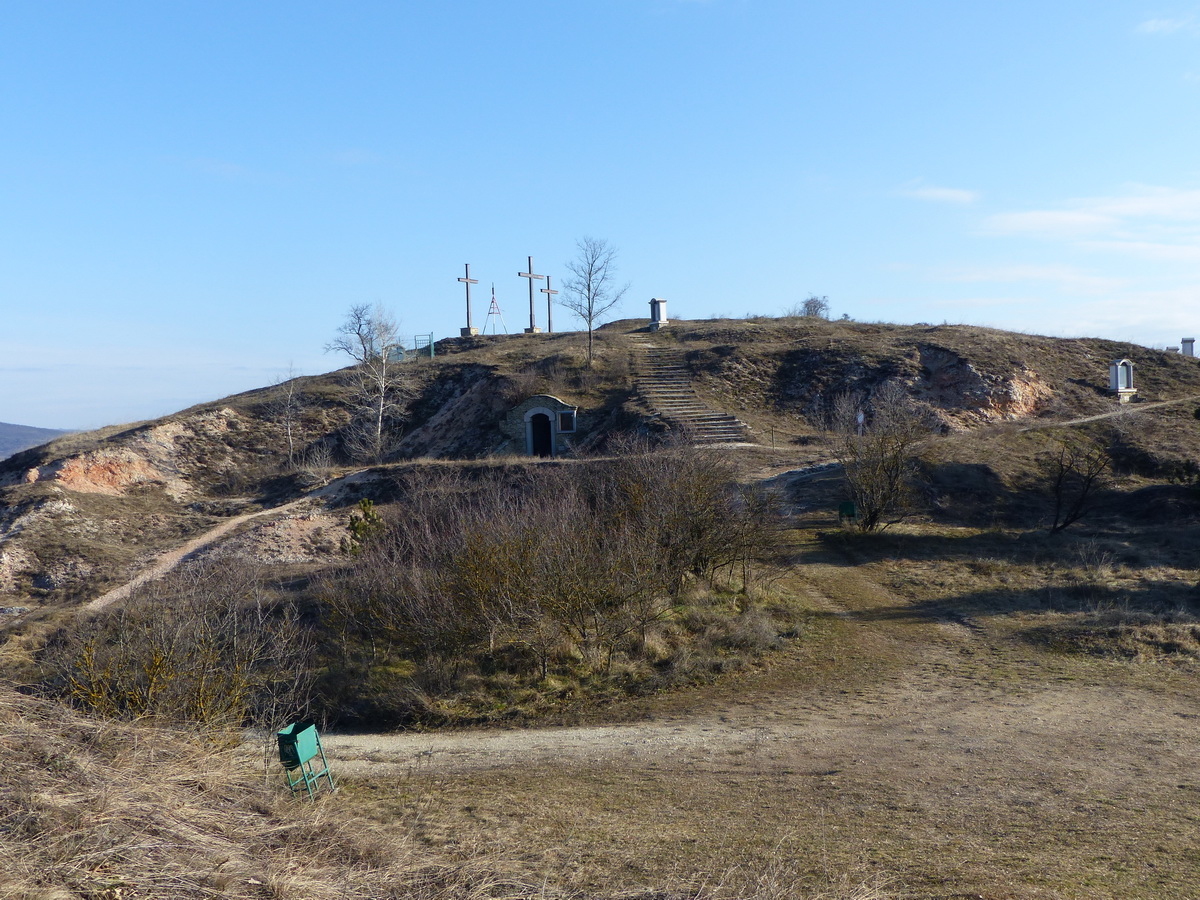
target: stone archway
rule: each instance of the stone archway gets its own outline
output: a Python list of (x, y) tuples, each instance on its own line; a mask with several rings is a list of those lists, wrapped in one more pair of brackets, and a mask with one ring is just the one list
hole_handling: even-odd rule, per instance
[(531, 455), (541, 457), (550, 457), (554, 455), (554, 447), (553, 424), (550, 416), (547, 412), (539, 411), (529, 417), (528, 450)]
[(509, 411), (500, 425), (500, 431), (509, 439), (503, 446), (514, 452), (545, 458), (554, 458), (571, 453), (573, 436), (577, 433), (577, 418), (578, 408), (550, 395), (534, 395)]

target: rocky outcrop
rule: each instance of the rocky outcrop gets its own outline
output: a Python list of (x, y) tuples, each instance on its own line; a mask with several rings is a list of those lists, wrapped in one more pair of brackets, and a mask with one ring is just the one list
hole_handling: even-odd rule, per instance
[(444, 458), (477, 458), (487, 455), (503, 440), (496, 426), (509, 405), (501, 390), (501, 381), (493, 376), (490, 370), (482, 366), (463, 368), (431, 384), (421, 402), (435, 411), (403, 437), (396, 448), (396, 455), (403, 458), (425, 457)]
[(947, 348), (931, 344), (922, 344), (917, 349), (920, 369), (917, 377), (911, 380), (911, 388), (915, 397), (928, 403), (948, 427), (964, 428), (990, 421), (1021, 418), (1035, 415), (1053, 396), (1053, 390), (1028, 368), (1002, 373), (983, 373), (961, 355)]
[(201, 466), (200, 457), (222, 456), (218, 449), (226, 436), (239, 428), (239, 414), (229, 409), (218, 409), (179, 419), (172, 419), (145, 429), (126, 433), (97, 448), (27, 469), (20, 480), (27, 484), (50, 481), (69, 491), (117, 496), (143, 485), (161, 486), (173, 499), (182, 500), (189, 493), (188, 476)]

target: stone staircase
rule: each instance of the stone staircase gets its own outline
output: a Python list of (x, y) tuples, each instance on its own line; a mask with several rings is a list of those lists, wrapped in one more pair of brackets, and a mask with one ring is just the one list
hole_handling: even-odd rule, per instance
[(703, 402), (695, 392), (683, 350), (661, 348), (642, 336), (635, 336), (635, 367), (638, 397), (651, 412), (672, 429), (682, 431), (696, 444), (722, 444), (749, 442), (748, 427), (733, 415), (714, 411)]

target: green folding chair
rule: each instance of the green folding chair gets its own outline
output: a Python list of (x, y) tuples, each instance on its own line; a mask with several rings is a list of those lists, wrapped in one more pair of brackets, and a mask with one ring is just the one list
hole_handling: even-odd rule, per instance
[(330, 793), (336, 789), (317, 730), (311, 722), (296, 722), (277, 732), (280, 760), (284, 768), (288, 786), (294, 796), (304, 790), (311, 801), (320, 789), (320, 778), (326, 779)]

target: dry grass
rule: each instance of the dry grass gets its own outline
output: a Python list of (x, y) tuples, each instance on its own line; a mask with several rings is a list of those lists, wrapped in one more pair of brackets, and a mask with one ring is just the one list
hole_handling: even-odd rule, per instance
[[(890, 555), (848, 566), (845, 553), (801, 531), (804, 564), (783, 587), (828, 613), (813, 639), (795, 647), (764, 670), (639, 705), (639, 735), (698, 730), (700, 740), (653, 752), (637, 736), (614, 758), (490, 763), (483, 734), (475, 768), (440, 771), (436, 754), (400, 779), (381, 777), (349, 784), (358, 802), (384, 822), (403, 821), (426, 846), (450, 849), (477, 841), (518, 856), (552, 881), (590, 897), (624, 896), (650, 885), (671, 885), (685, 897), (817, 897), (1032, 898), (1093, 897), (1191, 900), (1200, 894), (1200, 820), (1195, 815), (1197, 734), (1192, 723), (1200, 691), (1194, 670), (1143, 657), (1125, 660), (1063, 653), (1023, 638), (1030, 613), (1019, 607), (956, 607), (955, 580), (974, 578), (976, 584), (1032, 580), (1032, 567), (1008, 566), (998, 540), (991, 557), (954, 566), (932, 589), (939, 601), (929, 606), (888, 586), (917, 578), (928, 561)], [(1085, 545), (1063, 565), (1065, 577), (1109, 577), (1104, 555)], [(907, 535), (945, 541), (920, 526)]]
[(0, 694), (0, 849), (5, 862), (0, 871), (0, 895), (9, 898), (89, 898), (95, 900), (132, 900), (136, 898), (470, 898), (541, 895), (541, 891), (493, 859), (472, 859), (472, 854), (434, 855), (416, 845), (405, 832), (378, 828), (356, 817), (345, 794), (326, 795), (314, 804), (289, 800), (274, 766), (257, 776), (249, 759), (185, 736), (137, 726), (93, 722), (63, 709), (3, 690)]
[[(94, 722), (62, 708), (1, 689), (0, 704), (0, 896), (14, 900), (139, 900), (145, 898), (220, 898), (454, 900), (598, 897), (575, 886), (556, 887), (552, 872), (537, 865), (536, 853), (486, 834), (457, 834), (452, 841), (428, 841), (429, 818), (442, 798), (436, 790), (398, 791), (394, 810), (380, 817), (381, 806), (364, 805), (362, 788), (322, 795), (316, 803), (290, 800), (274, 763), (261, 772), (255, 755), (211, 745), (191, 736), (136, 725)], [(776, 900), (811, 896), (796, 892), (801, 876), (783, 848), (771, 868), (761, 871), (720, 864), (709, 881), (677, 872), (654, 887), (605, 885), (603, 897)], [(882, 900), (890, 895), (870, 884), (832, 878), (813, 900)]]
[[(670, 728), (702, 728), (702, 716), (736, 725), (745, 740), (679, 754), (472, 770), (451, 776), (427, 767), (402, 778), (347, 782), (345, 791), (310, 806), (281, 798), (281, 780), (233, 753), (134, 725), (100, 724), (15, 694), (0, 692), (0, 895), (22, 898), (249, 897), (370, 897), (793, 898), (988, 898), (1108, 897), (1187, 900), (1200, 896), (1200, 822), (1195, 813), (1200, 654), (1200, 521), (1194, 488), (1164, 482), (1172, 462), (1200, 454), (1200, 423), (1181, 405), (1087, 427), (1122, 450), (1119, 481), (1082, 525), (1052, 539), (1033, 531), (1042, 510), (1021, 481), (1055, 434), (1001, 426), (929, 445), (930, 514), (868, 541), (834, 533), (831, 484), (813, 479), (795, 490), (795, 571), (772, 589), (803, 612), (804, 639), (700, 687), (579, 710), (580, 719), (657, 719)], [(1200, 390), (1200, 366), (1172, 355), (1098, 341), (1062, 341), (969, 328), (762, 320), (691, 324), (662, 332), (656, 340), (684, 348), (707, 396), (781, 436), (779, 451), (756, 450), (742, 460), (752, 478), (787, 462), (786, 441), (809, 441), (812, 399), (846, 378), (858, 385), (901, 374), (937, 395), (922, 367), (922, 346), (955, 355), (985, 377), (1028, 365), (1057, 390), (1045, 414), (1078, 415), (1112, 408), (1103, 393), (1108, 359), (1129, 355), (1137, 361), (1143, 398), (1162, 399)], [(591, 374), (580, 369), (577, 335), (469, 342), (421, 369), (423, 416), (438, 409), (437, 379), (481, 365), (514, 392), (548, 391), (617, 411), (628, 388), (630, 345), (620, 327), (602, 334), (602, 365)], [(50, 556), (78, 556), (85, 540), (120, 563), (202, 525), (207, 511), (160, 508), (161, 496), (149, 495), (87, 510), (80, 534), (49, 528), (37, 537)], [(735, 661), (779, 637), (756, 614), (711, 634), (713, 649)], [(341, 390), (335, 373), (311, 381), (315, 429), (337, 426)], [(254, 419), (265, 396), (254, 393), (222, 402)], [(75, 452), (134, 427), (51, 445)], [(15, 487), (5, 501), (43, 501), (38, 485)], [(98, 522), (129, 529), (105, 551)], [(252, 425), (250, 450), (266, 448), (271, 428)], [(195, 448), (217, 473), (221, 448)], [(4, 653), (25, 659), (31, 648), (10, 641)], [(817, 450), (798, 442), (794, 460)]]

